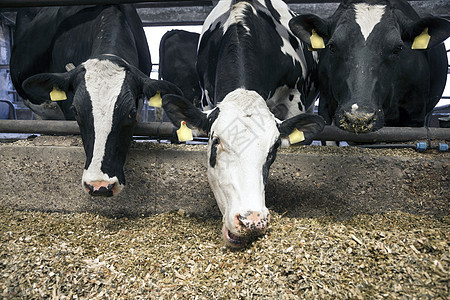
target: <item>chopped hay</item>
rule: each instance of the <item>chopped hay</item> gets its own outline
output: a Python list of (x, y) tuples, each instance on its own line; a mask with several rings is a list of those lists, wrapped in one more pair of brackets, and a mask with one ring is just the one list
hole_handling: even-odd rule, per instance
[(64, 299), (135, 298), (206, 299), (243, 299), (352, 298), (357, 299), (376, 298), (422, 298), (447, 299), (449, 292), (449, 217), (438, 218), (404, 213), (393, 213), (357, 216), (340, 222), (330, 217), (306, 218), (290, 218), (272, 212), (272, 222), (266, 235), (247, 248), (238, 251), (225, 248), (220, 235), (221, 222), (217, 219), (193, 218), (180, 211), (139, 218), (109, 218), (88, 213), (76, 213), (70, 214), (16, 211), (0, 208), (0, 295), (4, 298), (43, 298)]

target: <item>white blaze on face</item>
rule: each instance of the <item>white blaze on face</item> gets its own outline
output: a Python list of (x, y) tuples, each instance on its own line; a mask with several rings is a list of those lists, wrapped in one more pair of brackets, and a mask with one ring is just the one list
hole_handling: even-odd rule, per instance
[[(86, 89), (90, 97), (92, 104), (93, 123), (95, 136), (92, 160), (87, 170), (84, 170), (82, 182), (105, 181), (111, 183), (118, 183), (117, 177), (110, 177), (101, 171), (101, 165), (105, 154), (107, 138), (112, 128), (114, 109), (124, 81), (126, 73), (124, 69), (108, 60), (89, 59), (83, 65), (86, 71), (85, 75)], [(119, 191), (124, 186), (117, 186)]]
[(375, 26), (380, 22), (383, 15), (385, 11), (385, 5), (369, 5), (365, 3), (354, 4), (355, 10), (356, 22), (359, 26), (362, 34), (366, 41)]
[[(242, 89), (237, 89), (226, 96), (222, 102), (217, 105), (221, 111), (210, 129), (213, 136), (208, 145), (208, 178), (219, 207), (224, 217), (225, 226), (233, 233), (237, 233), (232, 219), (238, 214), (244, 214), (249, 211), (258, 212), (264, 217), (268, 217), (268, 210), (265, 205), (265, 189), (262, 170), (270, 150), (280, 135), (273, 115), (260, 95), (255, 92)], [(217, 148), (216, 165), (212, 167), (209, 161), (211, 154), (212, 141), (217, 138), (221, 141)]]

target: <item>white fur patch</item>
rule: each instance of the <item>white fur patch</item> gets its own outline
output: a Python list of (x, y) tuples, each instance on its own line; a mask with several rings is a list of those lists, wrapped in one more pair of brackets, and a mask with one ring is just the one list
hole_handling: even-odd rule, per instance
[(374, 27), (380, 22), (383, 15), (385, 11), (385, 5), (369, 5), (365, 3), (354, 4), (356, 17), (355, 19), (356, 23), (360, 26), (361, 32), (366, 41), (372, 31)]
[(85, 76), (86, 88), (92, 104), (92, 111), (94, 122), (94, 130), (95, 136), (92, 160), (87, 170), (84, 171), (82, 178), (83, 182), (102, 181), (106, 181), (110, 183), (118, 183), (117, 177), (110, 178), (109, 176), (101, 171), (101, 165), (105, 154), (107, 138), (112, 129), (113, 115), (116, 103), (122, 87), (126, 74), (124, 69), (108, 60), (91, 59), (82, 64), (86, 70)]
[[(249, 211), (261, 212), (262, 216), (267, 216), (268, 211), (265, 205), (265, 198), (262, 168), (267, 158), (269, 151), (279, 136), (279, 132), (273, 115), (269, 110), (263, 98), (257, 92), (241, 89), (237, 89), (226, 96), (222, 102), (218, 104), (220, 112), (211, 129), (215, 137), (220, 139), (221, 147), (217, 152), (216, 164), (213, 168), (208, 164), (208, 178), (219, 207), (224, 217), (224, 221), (227, 228), (235, 233), (233, 221), (236, 214), (244, 214)], [(211, 155), (211, 140), (208, 147), (208, 160)]]
[(210, 13), (205, 20), (203, 24), (202, 30), (199, 41), (200, 42), (204, 33), (208, 30), (212, 30), (211, 25), (215, 23), (218, 18), (222, 15), (228, 12), (230, 9), (233, 1), (231, 0), (220, 0), (216, 5)]
[(223, 34), (225, 34), (229, 27), (230, 26), (234, 24), (240, 24), (245, 29), (247, 34), (250, 35), (250, 28), (246, 25), (245, 21), (246, 21), (244, 12), (248, 9), (250, 8), (256, 16), (257, 13), (253, 6), (246, 2), (239, 2), (234, 5), (233, 6), (231, 11), (227, 20), (223, 26), (222, 25), (223, 30)]
[(352, 113), (355, 114), (357, 111), (359, 107), (358, 104), (356, 104), (356, 103), (352, 105), (351, 108)]
[[(301, 113), (305, 112), (304, 106), (301, 100), (301, 95), (297, 88), (291, 89), (286, 85), (277, 88), (274, 94), (266, 101), (267, 105), (272, 113), (277, 117), (283, 120), (293, 117)], [(302, 109), (301, 111), (299, 108), (299, 102)]]
[[(283, 43), (281, 50), (285, 55), (291, 56), (294, 64), (296, 61), (301, 64), (302, 69), (303, 77), (306, 77), (306, 61), (302, 51), (303, 51), (300, 40), (292, 33), (289, 26), (289, 22), (292, 18), (293, 14), (286, 3), (282, 1), (276, 1), (272, 0), (271, 2), (276, 11), (280, 14), (280, 22), (282, 26), (277, 26), (277, 30), (280, 35), (282, 39)], [(297, 50), (292, 47), (292, 45), (288, 39), (288, 34), (295, 38), (300, 46)], [(265, 1), (259, 1), (263, 3)]]

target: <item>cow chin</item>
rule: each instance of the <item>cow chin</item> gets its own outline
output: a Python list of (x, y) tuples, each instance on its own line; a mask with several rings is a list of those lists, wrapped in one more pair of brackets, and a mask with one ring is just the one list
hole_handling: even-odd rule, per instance
[(234, 234), (227, 228), (225, 224), (224, 223), (222, 228), (223, 238), (226, 245), (227, 246), (231, 248), (242, 248), (248, 245), (255, 240), (264, 234), (264, 231), (252, 232), (242, 235), (238, 235)]

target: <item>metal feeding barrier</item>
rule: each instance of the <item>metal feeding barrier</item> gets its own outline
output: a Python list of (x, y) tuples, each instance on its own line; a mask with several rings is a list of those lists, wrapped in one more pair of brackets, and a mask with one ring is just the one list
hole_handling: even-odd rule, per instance
[[(354, 143), (407, 143), (413, 141), (429, 141), (415, 144), (405, 144), (367, 145), (363, 147), (379, 148), (383, 147), (398, 148), (415, 148), (416, 150), (423, 151), (431, 148), (435, 148), (445, 152), (448, 148), (448, 145), (444, 143), (436, 147), (431, 146), (431, 140), (446, 141), (450, 141), (450, 128), (410, 127), (385, 127), (375, 132), (363, 133), (358, 134), (345, 131), (333, 126), (325, 126), (324, 130), (315, 138), (315, 140), (330, 141), (344, 141)], [(19, 133), (40, 134), (57, 135), (80, 134), (79, 128), (76, 121), (59, 121), (37, 120), (0, 120), (0, 133)], [(134, 131), (135, 137), (147, 137), (150, 139), (165, 139), (175, 141), (177, 140), (176, 129), (170, 122), (147, 122), (145, 123), (138, 123)]]

